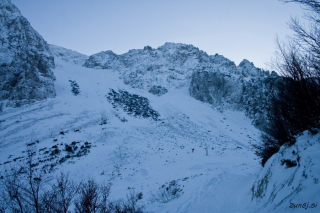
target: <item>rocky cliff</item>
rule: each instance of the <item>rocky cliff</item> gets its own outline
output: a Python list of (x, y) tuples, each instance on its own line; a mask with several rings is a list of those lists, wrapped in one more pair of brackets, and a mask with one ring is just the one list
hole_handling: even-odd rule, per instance
[(54, 80), (54, 75), (51, 70), (54, 66), (54, 58), (51, 53), (46, 42), (30, 25), (27, 19), (22, 16), (18, 8), (12, 4), (10, 0), (1, 0), (0, 3), (0, 84), (0, 102), (7, 102), (6, 106), (18, 106), (38, 100), (55, 97)]
[(219, 66), (211, 67), (203, 67), (193, 72), (189, 88), (190, 95), (196, 99), (201, 101), (210, 103), (215, 107), (221, 109), (230, 109), (244, 110), (249, 118), (253, 119), (254, 124), (262, 129), (265, 129), (266, 121), (265, 113), (267, 103), (271, 97), (271, 90), (275, 82), (279, 80), (279, 76), (274, 72), (270, 73), (255, 67), (252, 63), (247, 60), (244, 60), (237, 66), (233, 63), (221, 60), (221, 56), (216, 55), (212, 58), (220, 57), (215, 62)]

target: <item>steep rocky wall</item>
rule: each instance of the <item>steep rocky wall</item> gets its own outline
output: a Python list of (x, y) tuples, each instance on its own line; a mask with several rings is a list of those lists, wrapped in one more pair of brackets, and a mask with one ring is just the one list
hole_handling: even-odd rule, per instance
[(189, 88), (189, 92), (191, 96), (198, 100), (209, 103), (220, 110), (229, 109), (244, 110), (249, 118), (253, 119), (253, 123), (263, 131), (267, 124), (266, 115), (266, 111), (267, 103), (271, 97), (271, 91), (274, 84), (280, 79), (278, 75), (274, 73), (270, 74), (254, 67), (248, 68), (247, 65), (244, 70), (240, 65), (236, 69), (237, 71), (227, 73), (224, 71), (220, 71), (220, 68), (216, 69), (195, 71), (192, 75), (191, 82)]
[(0, 101), (8, 100), (7, 106), (18, 106), (38, 100), (55, 97), (54, 80), (54, 75), (50, 68), (54, 68), (54, 59), (45, 40), (31, 27), (27, 19), (23, 17), (17, 7), (12, 4), (10, 0), (2, 0), (0, 3), (0, 84)]
[(232, 106), (236, 106), (240, 102), (242, 86), (241, 82), (236, 78), (218, 71), (197, 71), (192, 74), (191, 82), (189, 88), (190, 95), (196, 99), (205, 102), (209, 103), (216, 107), (228, 105)]

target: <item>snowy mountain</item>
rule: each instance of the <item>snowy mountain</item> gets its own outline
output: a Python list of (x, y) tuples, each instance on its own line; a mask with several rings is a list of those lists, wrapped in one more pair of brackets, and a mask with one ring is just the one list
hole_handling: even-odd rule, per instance
[[(299, 136), (294, 146), (284, 146), (261, 168), (252, 145), (261, 142), (260, 135), (266, 121), (264, 116), (265, 104), (269, 99), (271, 87), (283, 78), (258, 68), (246, 59), (238, 65), (221, 55), (210, 55), (191, 45), (168, 43), (155, 49), (148, 46), (119, 55), (109, 50), (89, 56), (61, 47), (47, 44), (30, 26), (28, 22), (8, 0), (0, 1), (1, 11), (1, 34), (2, 44), (0, 53), (1, 67), (1, 88), (1, 95), (2, 107), (0, 117), (0, 181), (14, 166), (26, 163), (28, 150), (32, 150), (35, 160), (34, 168), (43, 170), (47, 176), (54, 177), (61, 172), (69, 173), (72, 180), (79, 182), (91, 179), (112, 184), (109, 200), (123, 199), (133, 189), (140, 194), (139, 205), (143, 205), (146, 212), (303, 212), (317, 212), (319, 200), (317, 196), (320, 192), (319, 181), (319, 134), (312, 135), (307, 132)], [(0, 211), (5, 203), (0, 198)], [(30, 102), (34, 104), (23, 105)]]
[[(55, 86), (57, 94), (56, 98), (38, 102), (32, 105), (18, 108), (5, 108), (1, 116), (0, 131), (0, 160), (1, 176), (6, 168), (15, 164), (24, 162), (26, 150), (31, 147), (36, 148), (36, 157), (39, 161), (38, 168), (43, 168), (53, 177), (61, 171), (69, 172), (71, 177), (78, 182), (88, 178), (112, 183), (110, 200), (122, 198), (133, 188), (138, 192), (142, 192), (143, 197), (139, 202), (144, 205), (147, 212), (271, 212), (288, 212), (292, 203), (310, 202), (310, 205), (319, 201), (311, 197), (320, 192), (317, 181), (319, 177), (317, 157), (319, 140), (318, 136), (303, 136), (296, 147), (283, 147), (281, 153), (273, 157), (262, 170), (251, 145), (260, 142), (260, 131), (252, 125), (252, 120), (247, 118), (244, 112), (225, 109), (224, 111), (213, 108), (211, 104), (198, 101), (190, 96), (188, 87), (173, 89), (158, 97), (142, 89), (135, 89), (123, 82), (121, 73), (83, 67), (64, 57), (68, 55), (74, 59), (78, 54), (70, 51), (59, 58), (55, 58), (56, 66), (53, 70), (56, 77)], [(300, 155), (300, 166), (287, 167), (285, 159), (296, 161)], [(167, 192), (165, 188), (178, 193), (163, 200), (160, 195)], [(79, 92), (76, 96), (72, 90), (74, 85), (70, 81), (77, 83)], [(273, 202), (274, 190), (276, 186), (277, 197)], [(308, 178), (301, 176), (304, 170)], [(205, 147), (208, 147), (209, 153), (207, 157)], [(297, 207), (295, 211), (303, 210)], [(297, 181), (292, 184), (290, 180)], [(264, 174), (268, 174), (267, 180)]]
[(30, 25), (27, 19), (23, 17), (17, 7), (16, 7), (8, 0), (1, 0), (0, 3), (0, 59), (0, 101), (8, 100), (7, 106), (18, 106), (38, 100), (55, 97), (54, 82), (54, 75), (51, 69), (54, 68), (54, 59), (45, 41)]
[(122, 76), (124, 83), (136, 88), (148, 90), (154, 86), (161, 86), (165, 88), (180, 88), (188, 85), (193, 71), (198, 65), (200, 60), (204, 64), (210, 62), (210, 58), (206, 53), (191, 45), (168, 43), (156, 49), (152, 49), (151, 47), (147, 46), (142, 49), (131, 50), (127, 53), (121, 55), (117, 55), (111, 51), (100, 52), (89, 57), (84, 66), (89, 68), (104, 69), (110, 69), (118, 71)]
[(253, 119), (253, 123), (260, 128), (264, 129), (267, 123), (265, 115), (265, 105), (269, 100), (271, 87), (279, 76), (274, 72), (264, 71), (255, 67), (252, 63), (247, 60), (243, 60), (237, 67), (234, 62), (220, 55), (210, 55), (191, 45), (170, 43), (167, 43), (155, 49), (147, 46), (143, 49), (131, 50), (127, 53), (120, 55), (115, 54), (111, 51), (100, 52), (89, 57), (84, 64), (85, 67), (97, 69), (105, 69), (119, 72), (124, 82), (134, 88), (142, 89), (158, 95), (165, 94), (167, 90), (174, 88), (189, 87), (189, 92), (191, 96), (200, 101), (210, 103), (212, 106), (221, 110), (230, 109), (243, 110), (249, 118)]
[(233, 74), (234, 75), (246, 77), (250, 76), (255, 77), (260, 76), (264, 76), (265, 72), (260, 69), (256, 68), (253, 64), (246, 60), (240, 63), (238, 67), (233, 62), (218, 54), (211, 56), (195, 47), (190, 45), (175, 43), (165, 43), (164, 45), (154, 49), (149, 46), (144, 47), (144, 49), (139, 49), (131, 50), (127, 53), (120, 55), (118, 55), (109, 50), (110, 51), (101, 52), (93, 55), (85, 62), (84, 66), (89, 68), (117, 70), (121, 74), (125, 84), (129, 84), (134, 88), (138, 88), (147, 90), (154, 86), (160, 85), (166, 88), (180, 88), (184, 86), (189, 86), (192, 78), (192, 74), (196, 71), (203, 71), (218, 72), (227, 75)]

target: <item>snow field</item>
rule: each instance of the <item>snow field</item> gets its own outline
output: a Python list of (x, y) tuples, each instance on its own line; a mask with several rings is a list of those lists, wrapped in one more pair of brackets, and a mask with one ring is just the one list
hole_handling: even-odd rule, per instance
[[(198, 101), (188, 96), (188, 88), (172, 89), (164, 95), (159, 97), (142, 90), (134, 89), (124, 84), (117, 73), (111, 70), (98, 70), (86, 68), (57, 59), (54, 71), (56, 78), (55, 86), (57, 94), (57, 98), (39, 102), (31, 106), (26, 106), (16, 109), (7, 107), (1, 117), (0, 148), (0, 167), (2, 171), (13, 163), (12, 159), (22, 156), (27, 147), (26, 145), (34, 142), (38, 150), (56, 145), (62, 150), (65, 144), (69, 144), (74, 141), (82, 144), (87, 141), (91, 143), (90, 153), (79, 158), (73, 158), (55, 167), (55, 171), (50, 174), (54, 176), (61, 171), (69, 172), (71, 177), (77, 181), (93, 178), (98, 182), (112, 182), (111, 199), (124, 198), (130, 188), (134, 188), (137, 193), (142, 191), (143, 197), (142, 202), (148, 212), (231, 212), (248, 207), (250, 199), (250, 188), (260, 169), (259, 163), (254, 154), (250, 144), (259, 142), (259, 131), (251, 125), (251, 121), (241, 112), (231, 111), (221, 112), (204, 103)], [(105, 96), (109, 91), (109, 87), (116, 90), (121, 89), (148, 98), (153, 109), (160, 113), (160, 121), (134, 117), (127, 114), (122, 110), (115, 110)], [(152, 202), (152, 197), (163, 190), (162, 186), (167, 187), (171, 181), (175, 181), (175, 187), (181, 189), (180, 197), (166, 203)], [(72, 94), (69, 80), (77, 82), (80, 88), (80, 93), (77, 97)], [(100, 125), (102, 117), (107, 118), (107, 124)], [(63, 157), (66, 153), (62, 151), (58, 156)], [(125, 118), (128, 122), (122, 122), (120, 118)], [(207, 157), (205, 147), (209, 147)], [(196, 149), (193, 154), (192, 148)], [(8, 161), (12, 162), (4, 165)]]

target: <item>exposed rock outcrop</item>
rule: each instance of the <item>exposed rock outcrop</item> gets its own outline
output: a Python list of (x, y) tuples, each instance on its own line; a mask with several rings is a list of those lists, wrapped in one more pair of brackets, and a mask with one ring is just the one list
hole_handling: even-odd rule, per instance
[(271, 90), (276, 81), (279, 80), (279, 76), (275, 73), (270, 74), (268, 71), (264, 71), (254, 66), (251, 62), (244, 60), (236, 67), (235, 64), (226, 60), (222, 60), (221, 56), (214, 56), (221, 59), (216, 61), (215, 67), (204, 67), (193, 72), (189, 88), (190, 95), (198, 100), (212, 104), (213, 106), (222, 110), (225, 109), (229, 109), (244, 110), (249, 118), (253, 119), (253, 123), (262, 130), (264, 130), (267, 124), (266, 113), (267, 102), (271, 99)]
[(0, 84), (0, 101), (8, 100), (7, 106), (18, 106), (38, 100), (55, 97), (54, 80), (54, 75), (51, 68), (54, 68), (54, 59), (45, 40), (31, 27), (27, 19), (22, 16), (18, 8), (12, 4), (10, 0), (2, 0), (0, 3)]

